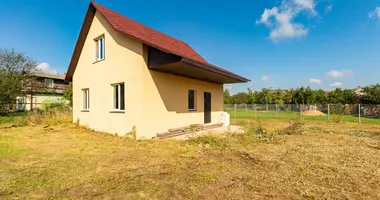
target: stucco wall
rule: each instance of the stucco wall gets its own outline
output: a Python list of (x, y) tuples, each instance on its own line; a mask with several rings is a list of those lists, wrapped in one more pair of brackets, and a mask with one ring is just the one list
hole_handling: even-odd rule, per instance
[[(123, 135), (131, 131), (135, 125), (138, 138), (151, 138), (160, 132), (166, 132), (170, 128), (182, 127), (192, 124), (202, 124), (204, 120), (203, 105), (203, 92), (212, 92), (212, 123), (219, 122), (219, 115), (223, 110), (223, 85), (210, 83), (149, 70), (147, 66), (147, 48), (140, 42), (127, 37), (113, 30), (101, 15), (97, 11), (90, 29), (77, 65), (73, 78), (73, 120), (96, 130)], [(125, 113), (111, 113), (112, 107), (112, 84), (125, 82)], [(95, 62), (95, 39), (103, 33), (105, 37), (105, 61)], [(197, 104), (197, 111), (187, 111), (188, 99), (188, 89), (196, 90)], [(82, 91), (85, 87), (90, 89), (90, 112), (82, 112)]]
[[(145, 67), (145, 62), (142, 56), (142, 44), (135, 40), (128, 38), (113, 30), (99, 12), (96, 12), (77, 65), (73, 78), (73, 121), (79, 121), (81, 125), (87, 126), (96, 130), (123, 135), (131, 131), (133, 126), (140, 127), (142, 120), (141, 112), (142, 108), (142, 68)], [(125, 109), (125, 113), (111, 113), (112, 107), (112, 84), (121, 82), (125, 82), (125, 96), (126, 100)], [(104, 33), (105, 43), (105, 59), (95, 63), (96, 57), (95, 52), (96, 44), (94, 39), (98, 37)], [(90, 94), (90, 112), (82, 112), (82, 89), (89, 88)]]
[[(33, 109), (37, 108), (41, 108), (42, 104), (45, 102), (60, 102), (65, 101), (62, 95), (58, 94), (34, 94), (33, 97), (33, 106), (32, 104)], [(27, 95), (23, 97), (18, 97), (16, 103), (16, 110), (19, 111), (30, 111), (30, 102), (31, 100), (30, 95)]]

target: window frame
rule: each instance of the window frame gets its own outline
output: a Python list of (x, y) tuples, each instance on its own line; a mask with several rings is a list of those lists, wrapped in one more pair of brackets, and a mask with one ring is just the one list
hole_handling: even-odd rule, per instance
[[(105, 59), (105, 35), (103, 34), (99, 36), (94, 39), (95, 43), (95, 62), (97, 62), (101, 61)], [(102, 58), (100, 57), (101, 53), (102, 51)], [(102, 43), (99, 42), (102, 41)]]
[[(187, 97), (188, 101), (188, 111), (197, 111), (197, 91), (192, 89), (191, 89), (189, 90), (188, 91), (188, 99)], [(190, 108), (190, 94), (191, 90), (193, 93), (193, 108)]]
[(112, 97), (111, 108), (111, 112), (122, 113), (126, 112), (125, 111), (125, 82), (121, 82), (117, 83), (111, 84), (112, 91), (111, 92)]
[[(54, 88), (54, 79), (49, 78), (45, 78), (44, 80), (44, 84), (45, 88)], [(50, 87), (47, 83), (47, 81), (51, 81), (51, 85)]]
[(90, 92), (89, 88), (85, 88), (83, 89), (82, 90), (82, 109), (80, 110), (85, 111), (89, 111), (90, 109)]

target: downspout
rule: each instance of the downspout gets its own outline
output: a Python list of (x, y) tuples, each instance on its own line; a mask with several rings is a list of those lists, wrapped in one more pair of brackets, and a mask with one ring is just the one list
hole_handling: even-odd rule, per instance
[(33, 107), (33, 97), (31, 93), (30, 98), (30, 111), (32, 111)]

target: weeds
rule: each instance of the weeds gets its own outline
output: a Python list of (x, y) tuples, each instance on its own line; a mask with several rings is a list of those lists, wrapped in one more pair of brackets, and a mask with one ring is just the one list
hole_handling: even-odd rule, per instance
[(52, 108), (44, 111), (38, 110), (33, 111), (27, 114), (25, 121), (26, 124), (35, 125), (53, 125), (63, 123), (68, 123), (72, 122), (72, 114), (71, 109), (67, 108)]
[(305, 130), (305, 122), (301, 120), (297, 120), (299, 121), (292, 122), (289, 126), (284, 129), (279, 131), (280, 134), (283, 135), (300, 135), (304, 134)]
[(226, 148), (228, 145), (227, 139), (220, 136), (209, 134), (205, 135), (190, 138), (189, 141), (191, 143), (207, 147), (213, 147), (222, 148)]

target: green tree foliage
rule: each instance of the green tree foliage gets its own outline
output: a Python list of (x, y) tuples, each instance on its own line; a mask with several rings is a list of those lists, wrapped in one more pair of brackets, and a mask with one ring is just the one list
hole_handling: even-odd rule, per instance
[[(65, 99), (69, 101), (69, 105), (71, 106), (73, 105), (73, 101), (72, 86), (72, 82), (70, 82), (68, 86), (65, 89), (63, 93), (64, 100)], [(229, 99), (229, 97), (227, 99), (226, 96), (224, 96), (224, 100)], [(229, 93), (227, 89), (228, 95), (229, 96)], [(228, 104), (230, 103), (225, 103)]]
[(33, 89), (33, 85), (34, 79), (30, 74), (36, 70), (37, 63), (23, 53), (12, 50), (4, 49), (0, 49), (0, 113), (7, 113), (10, 109), (10, 105), (16, 103), (16, 98), (20, 96), (24, 96)]
[(361, 101), (362, 103), (373, 104), (380, 104), (380, 84), (375, 84), (377, 85), (371, 85), (363, 88), (363, 91), (361, 91), (362, 95), (361, 96)]
[(314, 104), (354, 104), (358, 103), (369, 104), (380, 104), (380, 84), (365, 87), (359, 92), (352, 89), (342, 89), (338, 88), (332, 91), (325, 91), (321, 89), (317, 90), (314, 90), (309, 87), (301, 87), (296, 89), (284, 90), (272, 90), (264, 88), (260, 91), (253, 91), (249, 88), (246, 93), (242, 92), (231, 96), (227, 95), (225, 90), (225, 98), (229, 97), (228, 100), (224, 99), (226, 104), (296, 104), (307, 104), (305, 105)]

